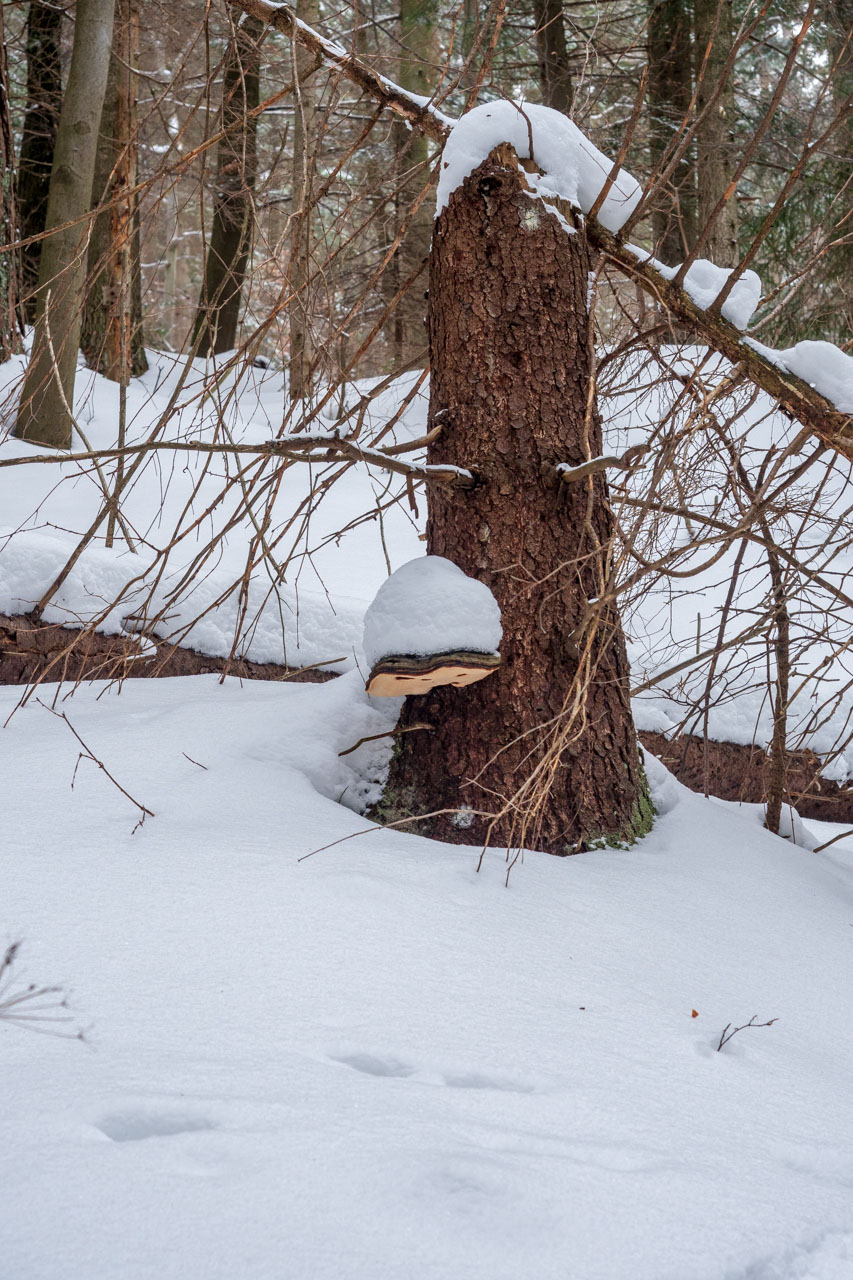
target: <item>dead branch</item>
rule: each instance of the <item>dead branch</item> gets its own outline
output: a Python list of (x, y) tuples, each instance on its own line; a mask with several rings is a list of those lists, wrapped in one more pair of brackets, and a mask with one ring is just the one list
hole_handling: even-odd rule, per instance
[[(665, 306), (679, 322), (689, 325), (708, 346), (735, 363), (742, 363), (749, 378), (824, 442), (853, 461), (853, 417), (840, 411), (802, 380), (775, 367), (746, 341), (743, 334), (726, 320), (697, 306), (685, 289), (664, 278), (650, 262), (644, 262), (616, 236), (591, 217), (586, 219), (586, 230), (591, 244), (619, 269)], [(231, 0), (237, 7), (274, 27), (338, 68), (343, 76), (379, 103), (389, 108), (413, 128), (444, 145), (454, 121), (428, 105), (422, 105), (415, 97), (377, 73), (336, 44), (300, 22), (289, 6), (268, 4), (266, 0)]]

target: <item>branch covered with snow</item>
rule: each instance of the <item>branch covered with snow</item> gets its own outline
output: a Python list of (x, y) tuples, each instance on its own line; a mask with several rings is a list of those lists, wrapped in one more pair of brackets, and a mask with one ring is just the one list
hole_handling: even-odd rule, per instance
[[(639, 185), (621, 169), (596, 218), (587, 218), (586, 231), (590, 244), (670, 311), (674, 318), (690, 326), (709, 347), (742, 367), (752, 382), (779, 402), (781, 407), (841, 454), (853, 461), (853, 358), (828, 343), (800, 343), (781, 353), (744, 338), (738, 328), (751, 301), (754, 308), (756, 280), (753, 272), (744, 272), (724, 303), (721, 316), (707, 310), (729, 278), (717, 283), (712, 273), (722, 270), (700, 260), (686, 274), (687, 289), (672, 283), (677, 273), (625, 244), (616, 235), (639, 201)], [(417, 131), (444, 145), (451, 141), (439, 189), (439, 210), (451, 191), (484, 156), (483, 146), (511, 142), (521, 158), (530, 157), (531, 150), (541, 173), (527, 176), (533, 190), (543, 198), (562, 196), (586, 211), (592, 208), (613, 166), (565, 116), (548, 108), (504, 102), (480, 105), (457, 122), (377, 73), (344, 49), (298, 20), (290, 7), (261, 0), (230, 0), (238, 8), (260, 19), (320, 56), (376, 102), (386, 106)]]

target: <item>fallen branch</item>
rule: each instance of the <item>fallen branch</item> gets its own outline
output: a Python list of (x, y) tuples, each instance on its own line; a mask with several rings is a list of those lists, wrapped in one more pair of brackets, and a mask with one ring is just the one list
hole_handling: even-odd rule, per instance
[[(322, 435), (315, 435), (266, 441), (258, 444), (224, 444), (212, 442), (150, 440), (120, 448), (70, 453), (54, 450), (48, 452), (0, 459), (0, 468), (29, 465), (94, 462), (139, 456), (153, 452), (182, 453), (239, 457), (250, 456), (281, 458), (296, 462), (320, 463), (337, 459), (360, 462), (421, 482), (465, 489), (475, 488), (478, 482), (473, 472), (457, 467), (403, 462), (396, 454), (402, 451), (402, 446), (390, 446), (388, 450), (363, 447), (350, 440)], [(416, 446), (419, 442), (404, 446), (407, 451)]]
[[(717, 314), (698, 307), (684, 288), (666, 279), (651, 263), (642, 261), (620, 238), (604, 228), (595, 218), (587, 217), (584, 224), (590, 244), (662, 305), (680, 322), (690, 327), (712, 350), (743, 366), (748, 378), (820, 439), (853, 461), (853, 417), (840, 411), (802, 379), (781, 370), (753, 348), (740, 330)], [(386, 106), (415, 130), (444, 145), (455, 121), (366, 66), (336, 42), (328, 40), (301, 22), (287, 5), (270, 4), (265, 0), (230, 0), (237, 8), (260, 19), (338, 68), (342, 75), (381, 105)]]

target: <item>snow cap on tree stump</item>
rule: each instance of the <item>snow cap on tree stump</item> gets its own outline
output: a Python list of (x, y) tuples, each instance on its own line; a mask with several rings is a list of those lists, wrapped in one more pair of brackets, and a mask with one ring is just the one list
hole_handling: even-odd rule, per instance
[(364, 622), (364, 651), (371, 669), (366, 688), (371, 695), (383, 697), (425, 693), (437, 685), (451, 684), (460, 687), (484, 678), (501, 664), (497, 650), (502, 636), (499, 606), (486, 584), (468, 576), (452, 562), (441, 556), (424, 556), (406, 563), (384, 582), (367, 611)]

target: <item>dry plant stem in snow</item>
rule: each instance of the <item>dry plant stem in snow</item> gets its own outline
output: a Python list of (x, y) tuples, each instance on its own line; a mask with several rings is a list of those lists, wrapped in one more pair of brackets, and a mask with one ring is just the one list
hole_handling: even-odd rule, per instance
[(68, 1008), (68, 995), (60, 986), (43, 986), (33, 983), (22, 986), (15, 980), (13, 971), (16, 958), (21, 946), (20, 941), (9, 945), (0, 963), (0, 1020), (21, 1026), (33, 1031), (61, 1038), (85, 1041), (86, 1037), (84, 1030), (58, 1030), (56, 1026), (72, 1023), (74, 1019)]

